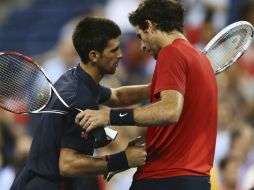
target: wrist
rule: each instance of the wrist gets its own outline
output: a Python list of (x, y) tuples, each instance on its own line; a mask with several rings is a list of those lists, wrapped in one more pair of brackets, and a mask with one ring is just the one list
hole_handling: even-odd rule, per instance
[(111, 109), (110, 112), (110, 117), (109, 121), (110, 125), (133, 125), (135, 124), (134, 117), (134, 110), (132, 109)]
[(121, 151), (121, 152), (114, 154), (105, 156), (105, 158), (107, 162), (107, 168), (108, 172), (112, 172), (121, 170), (125, 170), (129, 168), (130, 168), (128, 164), (128, 161), (126, 155), (124, 151)]

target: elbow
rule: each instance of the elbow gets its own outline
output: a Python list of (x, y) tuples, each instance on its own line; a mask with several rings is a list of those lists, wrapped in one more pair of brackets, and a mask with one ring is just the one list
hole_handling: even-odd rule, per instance
[(166, 114), (165, 121), (165, 125), (176, 124), (177, 124), (180, 119), (181, 115), (181, 114), (182, 113), (175, 110), (171, 110), (173, 111), (168, 111)]
[(86, 175), (88, 171), (90, 162), (86, 159), (84, 159), (84, 156), (79, 154), (77, 151), (70, 149), (66, 148), (62, 148), (60, 153), (59, 162), (59, 171), (61, 176), (68, 177), (74, 177)]
[(78, 174), (75, 167), (73, 163), (70, 159), (62, 158), (60, 158), (59, 163), (59, 171), (61, 176), (66, 177), (76, 177)]
[(114, 101), (114, 107), (118, 107), (122, 105), (124, 101), (124, 97), (123, 99), (124, 94), (120, 91), (122, 90), (118, 90), (117, 92), (116, 90), (115, 97), (116, 97)]
[(171, 119), (171, 123), (174, 124), (178, 123), (178, 122), (180, 118), (180, 114), (175, 113), (175, 114), (172, 115), (170, 121)]
[(68, 172), (70, 171), (69, 166), (69, 164), (63, 160), (60, 160), (59, 163), (59, 167), (60, 175), (64, 177), (69, 177), (72, 175)]

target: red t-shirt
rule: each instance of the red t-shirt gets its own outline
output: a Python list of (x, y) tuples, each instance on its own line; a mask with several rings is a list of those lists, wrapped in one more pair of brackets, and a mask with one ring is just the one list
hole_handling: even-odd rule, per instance
[(160, 92), (164, 90), (176, 90), (184, 95), (184, 103), (182, 113), (178, 123), (174, 125), (153, 127), (148, 127), (146, 140), (148, 155), (146, 164), (138, 169), (134, 177), (135, 180), (147, 178), (166, 178), (176, 176), (209, 176), (213, 163), (215, 147), (217, 126), (217, 82), (213, 71), (208, 59), (200, 52), (192, 47), (190, 43), (182, 39), (178, 39), (161, 50), (158, 57), (155, 70), (152, 81), (150, 102), (155, 102), (159, 101)]

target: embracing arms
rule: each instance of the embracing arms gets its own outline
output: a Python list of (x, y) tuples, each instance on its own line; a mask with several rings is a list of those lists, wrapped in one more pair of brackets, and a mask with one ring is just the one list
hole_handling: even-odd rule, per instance
[[(105, 126), (109, 124), (113, 125), (117, 123), (116, 125), (127, 125), (150, 126), (164, 126), (177, 123), (181, 115), (184, 101), (184, 96), (179, 92), (175, 90), (165, 90), (160, 93), (160, 100), (154, 103), (138, 108), (136, 108), (127, 114), (127, 110), (123, 109), (116, 112), (120, 114), (113, 114), (111, 113), (116, 111), (112, 110), (86, 110), (78, 114), (75, 119), (76, 123), (83, 127), (88, 132), (97, 127)], [(121, 124), (122, 121), (126, 121), (126, 117), (128, 121), (130, 118), (133, 122)], [(115, 118), (112, 118), (112, 114)]]
[(160, 93), (160, 101), (151, 104), (138, 108), (134, 109), (134, 117), (135, 125), (142, 126), (164, 126), (177, 123), (180, 117), (182, 111), (183, 103), (183, 95), (177, 91), (173, 90), (165, 90)]
[(112, 93), (110, 99), (104, 104), (110, 107), (116, 107), (127, 106), (139, 103), (140, 101), (148, 99), (150, 96), (150, 85), (152, 84), (148, 83), (150, 84), (138, 85), (127, 86), (116, 88), (111, 89)]

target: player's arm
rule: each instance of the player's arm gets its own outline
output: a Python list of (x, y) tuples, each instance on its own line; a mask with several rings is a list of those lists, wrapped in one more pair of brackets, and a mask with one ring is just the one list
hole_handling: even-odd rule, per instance
[(60, 174), (63, 176), (69, 177), (84, 176), (93, 176), (101, 174), (106, 173), (107, 169), (107, 162), (105, 158), (106, 157), (94, 157), (82, 154), (75, 150), (67, 148), (62, 148), (60, 153), (59, 166)]
[(144, 145), (138, 145), (139, 141), (140, 141), (141, 137), (137, 137), (132, 140), (128, 144), (127, 148), (122, 152), (102, 157), (95, 157), (87, 155), (82, 154), (78, 151), (73, 149), (67, 148), (62, 148), (60, 154), (59, 165), (59, 169), (62, 176), (70, 177), (85, 176), (94, 176), (102, 174), (107, 174), (108, 172), (112, 172), (124, 170), (132, 167), (136, 167), (144, 164), (146, 159), (146, 153)]
[(139, 85), (125, 86), (117, 88), (112, 88), (111, 90), (111, 94), (110, 99), (106, 102), (104, 104), (111, 107), (116, 107), (127, 106), (139, 103), (140, 101), (148, 99), (150, 96), (150, 85), (152, 84), (148, 83), (150, 84)]
[(138, 108), (132, 109), (108, 110), (86, 110), (78, 114), (75, 121), (81, 126), (88, 131), (88, 132), (97, 127), (104, 126), (109, 124), (114, 125), (127, 125), (150, 126), (159, 126), (164, 125), (173, 124), (177, 123), (181, 115), (184, 101), (184, 96), (179, 92), (175, 90), (165, 90), (160, 92), (160, 101)]
[(179, 92), (175, 90), (165, 90), (160, 93), (160, 101), (138, 108), (134, 109), (133, 112), (134, 121), (135, 125), (142, 126), (166, 126), (170, 124), (174, 124), (177, 123), (181, 115), (183, 106), (184, 99), (183, 95)]

